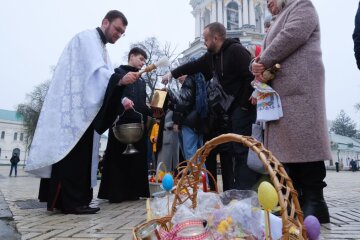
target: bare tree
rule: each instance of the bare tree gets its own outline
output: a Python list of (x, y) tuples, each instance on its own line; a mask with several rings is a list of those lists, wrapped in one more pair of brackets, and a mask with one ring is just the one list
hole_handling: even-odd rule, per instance
[(32, 92), (26, 95), (27, 102), (17, 105), (17, 114), (19, 114), (23, 117), (25, 134), (25, 142), (28, 149), (30, 148), (40, 113), (47, 92), (50, 84), (50, 79), (36, 86)]
[(354, 106), (357, 111), (360, 111), (360, 103), (356, 103), (355, 106)]
[[(167, 73), (170, 69), (175, 67), (179, 64), (178, 62), (178, 58), (180, 54), (176, 54), (176, 48), (171, 45), (171, 43), (166, 43), (162, 46), (156, 37), (149, 37), (143, 41), (131, 44), (130, 48), (136, 47), (140, 47), (147, 53), (148, 57), (147, 62), (146, 60), (146, 65), (151, 65), (149, 64), (155, 63), (160, 59), (165, 56), (169, 59), (170, 63), (170, 67), (163, 68), (158, 68), (154, 71), (145, 73), (142, 76), (146, 83), (147, 89), (147, 101), (150, 102), (154, 93), (155, 89), (156, 89), (160, 86), (160, 77)], [(180, 86), (177, 81), (173, 81), (170, 87), (179, 90)]]

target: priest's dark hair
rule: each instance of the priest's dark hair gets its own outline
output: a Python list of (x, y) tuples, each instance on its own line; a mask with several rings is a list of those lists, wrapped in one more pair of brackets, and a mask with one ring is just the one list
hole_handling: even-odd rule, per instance
[(148, 57), (145, 51), (142, 49), (138, 47), (133, 47), (130, 51), (128, 55), (128, 61), (130, 60), (130, 56), (133, 54), (134, 55), (139, 55), (139, 54), (143, 56), (146, 60)]
[(216, 33), (221, 39), (225, 39), (226, 37), (226, 30), (223, 24), (222, 24), (218, 22), (214, 22), (209, 24), (203, 29), (209, 28), (209, 32), (213, 37)]
[(129, 25), (128, 24), (128, 23), (127, 19), (123, 13), (117, 10), (111, 10), (105, 15), (104, 19), (107, 19), (110, 23), (114, 20), (118, 18), (120, 18), (125, 26)]

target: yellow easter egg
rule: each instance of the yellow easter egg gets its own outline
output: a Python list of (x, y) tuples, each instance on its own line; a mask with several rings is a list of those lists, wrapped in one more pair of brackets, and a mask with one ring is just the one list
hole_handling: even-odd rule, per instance
[(220, 233), (221, 234), (225, 234), (227, 230), (223, 227), (222, 226), (218, 226), (217, 230), (219, 234)]
[(162, 180), (165, 174), (165, 172), (160, 170), (158, 173), (158, 179), (161, 180)]
[(261, 205), (264, 209), (269, 211), (276, 207), (278, 204), (278, 196), (276, 191), (272, 184), (268, 183), (270, 182), (263, 181), (259, 186), (258, 191), (258, 198)]

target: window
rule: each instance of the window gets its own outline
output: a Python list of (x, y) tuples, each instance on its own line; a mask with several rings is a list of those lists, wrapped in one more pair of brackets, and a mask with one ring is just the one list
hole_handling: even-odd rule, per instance
[(20, 141), (23, 141), (24, 135), (24, 133), (21, 133), (20, 136)]
[(204, 21), (204, 26), (208, 26), (206, 25), (210, 24), (210, 12), (207, 8), (204, 13), (204, 17), (203, 15)]
[(20, 149), (19, 148), (15, 148), (15, 150), (14, 148), (11, 156), (12, 156), (15, 152), (20, 159)]
[(16, 131), (14, 134), (14, 141), (18, 140), (17, 139), (17, 137), (18, 133)]
[(1, 139), (4, 139), (5, 135), (5, 132), (3, 130), (1, 133)]
[(231, 30), (234, 29), (238, 29), (239, 27), (239, 7), (237, 3), (233, 2), (232, 2), (227, 5), (227, 29)]
[(262, 28), (261, 24), (262, 12), (260, 5), (257, 5), (255, 9), (255, 16), (256, 26), (256, 30), (257, 32), (261, 32), (261, 26)]
[(0, 158), (1, 156), (1, 147), (0, 149)]

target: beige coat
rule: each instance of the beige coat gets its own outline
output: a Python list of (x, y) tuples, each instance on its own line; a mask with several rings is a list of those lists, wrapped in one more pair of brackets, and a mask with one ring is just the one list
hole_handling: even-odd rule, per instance
[(261, 55), (259, 62), (269, 67), (277, 63), (281, 63), (281, 69), (278, 73), (276, 79), (272, 81), (272, 87), (279, 93), (283, 107), (284, 117), (277, 121), (268, 122), (265, 134), (265, 145), (282, 163), (310, 162), (331, 159), (329, 138), (326, 123), (325, 100), (325, 88), (324, 69), (320, 44), (320, 32), (318, 16), (314, 7), (310, 0), (288, 0), (287, 4), (277, 17), (270, 29), (264, 43), (264, 50)]

